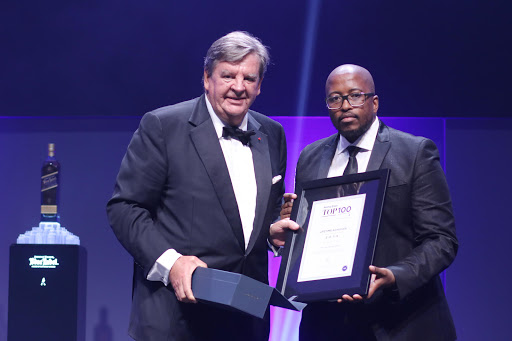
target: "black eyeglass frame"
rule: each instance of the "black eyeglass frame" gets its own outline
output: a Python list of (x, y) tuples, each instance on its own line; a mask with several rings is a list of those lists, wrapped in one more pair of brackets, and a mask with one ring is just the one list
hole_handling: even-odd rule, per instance
[[(341, 97), (341, 103), (340, 101), (339, 107), (330, 107), (328, 101), (332, 96), (327, 97), (325, 101), (326, 103), (327, 108), (331, 110), (335, 110), (340, 109), (343, 105), (344, 101), (347, 100), (350, 105), (355, 108), (363, 106), (368, 98), (368, 97), (373, 96), (376, 94), (374, 93), (369, 93), (360, 92), (356, 93), (352, 93), (347, 95), (342, 95), (340, 94), (336, 95)], [(355, 105), (350, 102), (349, 97), (350, 96), (355, 94), (365, 95), (364, 100), (362, 104)]]

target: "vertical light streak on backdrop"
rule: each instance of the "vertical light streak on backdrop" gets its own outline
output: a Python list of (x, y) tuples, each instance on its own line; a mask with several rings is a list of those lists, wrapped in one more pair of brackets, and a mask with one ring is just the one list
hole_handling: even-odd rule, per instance
[[(319, 13), (322, 0), (308, 0), (307, 19), (304, 34), (304, 42), (301, 67), (300, 72), (301, 77), (297, 94), (297, 104), (295, 116), (301, 117), (306, 116), (306, 109), (309, 97), (310, 82), (314, 55), (315, 45), (317, 34)], [(289, 160), (297, 160), (301, 149), (301, 142), (304, 136), (303, 131), (304, 121), (299, 119), (294, 133), (287, 138), (290, 143), (288, 150), (288, 156)], [(294, 177), (296, 163), (292, 164), (288, 162), (292, 176), (287, 177), (287, 190), (292, 192), (294, 188)]]
[[(308, 0), (308, 5), (306, 23), (304, 34), (304, 44), (302, 56), (301, 75), (298, 92), (296, 116), (302, 117), (306, 114), (305, 111), (308, 96), (313, 56), (317, 31), (319, 10), (321, 4), (321, 0)], [(271, 341), (288, 340), (293, 341), (298, 339), (298, 326), (300, 322), (300, 313), (272, 307), (271, 310), (271, 328), (269, 340)], [(286, 181), (286, 190), (293, 193), (294, 187), (294, 178), (296, 161), (301, 149), (301, 141), (303, 137), (302, 131), (303, 127), (303, 119), (295, 119), (293, 133), (287, 130), (288, 150), (288, 163)], [(271, 257), (269, 264), (269, 276), (270, 284), (275, 286), (280, 262), (280, 258), (275, 258)]]

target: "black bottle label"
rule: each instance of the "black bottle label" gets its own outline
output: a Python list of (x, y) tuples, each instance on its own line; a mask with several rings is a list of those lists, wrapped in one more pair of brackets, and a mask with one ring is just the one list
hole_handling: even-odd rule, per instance
[(49, 174), (48, 174), (41, 177), (41, 191), (43, 192), (53, 188), (56, 188), (58, 185), (58, 172), (54, 172)]
[(42, 221), (53, 221), (57, 218), (58, 192), (58, 170), (50, 173), (46, 174), (41, 177), (41, 209)]

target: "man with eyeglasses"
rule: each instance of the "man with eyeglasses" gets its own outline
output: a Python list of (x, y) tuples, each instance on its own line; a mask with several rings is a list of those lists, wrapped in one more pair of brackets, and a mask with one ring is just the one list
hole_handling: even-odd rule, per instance
[[(319, 340), (401, 340), (456, 340), (456, 333), (439, 274), (453, 262), (458, 247), (449, 191), (436, 146), (431, 140), (415, 136), (390, 128), (377, 118), (379, 99), (375, 92), (373, 78), (367, 70), (357, 65), (342, 65), (332, 71), (326, 82), (326, 102), (331, 120), (338, 133), (309, 145), (301, 152), (296, 171), (296, 184), (315, 179), (387, 168), (391, 170), (381, 221), (374, 259), (374, 265), (370, 266), (371, 282), (367, 298), (360, 295), (342, 295), (338, 302), (317, 302), (308, 305), (303, 312), (300, 333), (300, 341)], [(285, 203), (282, 207), (281, 218), (289, 218), (296, 194), (285, 194)]]

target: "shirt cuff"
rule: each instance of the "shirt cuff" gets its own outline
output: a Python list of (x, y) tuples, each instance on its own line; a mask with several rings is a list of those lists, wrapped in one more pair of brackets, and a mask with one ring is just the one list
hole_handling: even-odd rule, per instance
[(150, 270), (147, 276), (147, 280), (154, 281), (161, 281), (166, 287), (169, 283), (169, 274), (172, 267), (179, 257), (183, 256), (173, 249), (168, 249), (157, 259), (155, 263)]
[(281, 254), (282, 247), (277, 247), (272, 244), (268, 238), (267, 241), (268, 246), (273, 253), (274, 255), (274, 257), (279, 257)]

